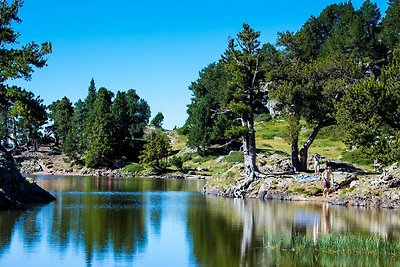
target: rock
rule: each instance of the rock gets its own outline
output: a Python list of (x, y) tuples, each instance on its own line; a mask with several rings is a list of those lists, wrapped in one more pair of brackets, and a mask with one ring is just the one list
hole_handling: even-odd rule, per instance
[(359, 186), (359, 182), (357, 181), (353, 181), (351, 182), (349, 187), (351, 188), (355, 188)]
[(37, 172), (43, 171), (43, 169), (41, 165), (37, 165), (39, 166), (34, 167), (34, 171)]
[(392, 180), (388, 182), (387, 183), (387, 187), (390, 188), (396, 188), (400, 187), (400, 178), (397, 178)]
[(12, 160), (8, 159), (4, 152), (0, 152), (0, 186), (1, 190), (0, 195), (0, 209), (9, 209), (20, 208), (27, 204), (44, 204), (49, 203), (55, 200), (54, 196), (53, 196), (35, 183), (31, 183), (24, 178), (19, 171)]
[(221, 163), (225, 158), (225, 156), (219, 156), (216, 160), (217, 163)]

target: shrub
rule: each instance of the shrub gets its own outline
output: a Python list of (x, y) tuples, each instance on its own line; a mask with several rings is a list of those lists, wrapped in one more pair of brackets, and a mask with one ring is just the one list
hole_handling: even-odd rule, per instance
[(184, 170), (183, 167), (183, 163), (184, 163), (181, 157), (177, 156), (173, 156), (170, 160), (170, 163), (174, 166), (181, 172), (185, 171)]
[(185, 162), (190, 160), (194, 158), (195, 154), (193, 153), (184, 153), (180, 156), (183, 162)]
[(126, 166), (121, 170), (124, 172), (126, 172), (134, 175), (139, 174), (142, 170), (143, 172), (144, 168), (141, 164), (137, 163), (133, 163), (131, 164)]
[(345, 161), (361, 165), (372, 165), (373, 159), (368, 155), (360, 150), (356, 149), (358, 150), (348, 151), (344, 152), (342, 155), (342, 160)]
[(230, 153), (230, 154), (225, 157), (224, 161), (228, 163), (243, 163), (244, 161), (244, 156), (243, 152), (235, 151), (234, 151)]

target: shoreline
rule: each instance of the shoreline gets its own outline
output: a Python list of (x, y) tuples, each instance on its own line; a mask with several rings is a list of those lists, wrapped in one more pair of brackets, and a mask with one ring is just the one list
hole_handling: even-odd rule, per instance
[[(337, 206), (352, 206), (368, 208), (400, 209), (400, 188), (380, 188), (379, 192), (374, 191), (381, 185), (377, 183), (374, 188), (365, 184), (379, 179), (379, 175), (374, 175), (343, 173), (336, 172), (337, 182), (329, 196), (324, 198), (322, 195), (322, 181), (316, 180), (309, 182), (299, 182), (295, 179), (308, 174), (307, 173), (293, 174), (291, 179), (288, 175), (271, 178), (262, 178), (255, 181), (249, 186), (247, 190), (243, 190), (238, 194), (233, 193), (236, 185), (222, 189), (213, 187), (206, 184), (201, 191), (202, 194), (226, 198), (242, 198), (257, 199), (265, 201), (273, 200), (286, 201), (312, 202), (317, 203), (327, 203)], [(123, 178), (173, 179), (184, 180), (203, 180), (207, 181), (214, 178), (211, 176), (193, 174), (182, 174), (178, 173), (158, 175), (156, 174), (136, 175), (124, 174), (120, 169), (116, 169), (110, 172), (99, 169), (92, 169), (93, 173), (81, 172), (48, 172), (44, 171), (25, 174), (28, 178), (30, 175), (69, 176), (99, 176), (94, 174), (100, 172), (100, 177)], [(311, 191), (305, 191), (307, 187)]]
[(333, 205), (400, 209), (400, 166), (393, 164), (382, 174), (367, 172), (353, 167), (345, 163), (331, 161), (334, 167), (335, 184), (332, 191), (328, 197), (322, 197), (323, 185), (320, 177), (308, 172), (294, 173), (286, 172), (282, 168), (266, 165), (264, 167), (265, 176), (250, 183), (246, 189), (240, 188), (240, 182), (243, 182), (243, 174), (239, 164), (228, 170), (237, 174), (237, 178), (224, 177), (224, 175), (212, 176), (194, 172), (185, 173), (171, 172), (162, 175), (156, 174), (135, 175), (123, 172), (122, 169), (74, 167), (67, 163), (61, 154), (55, 155), (49, 151), (42, 151), (20, 157), (20, 170), (25, 176), (36, 175), (81, 176), (97, 176), (118, 178), (123, 177), (157, 178), (162, 179), (201, 179), (207, 182), (201, 193), (230, 198), (252, 198), (266, 200), (302, 201), (328, 203)]

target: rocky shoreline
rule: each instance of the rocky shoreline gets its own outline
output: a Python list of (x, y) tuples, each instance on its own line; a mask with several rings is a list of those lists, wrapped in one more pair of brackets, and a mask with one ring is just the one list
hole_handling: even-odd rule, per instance
[(203, 193), (218, 196), (236, 198), (254, 198), (264, 200), (306, 201), (321, 202), (326, 202), (333, 205), (350, 206), (354, 206), (370, 208), (383, 208), (396, 209), (400, 208), (400, 169), (397, 163), (388, 168), (385, 172), (381, 174), (362, 172), (352, 172), (340, 171), (334, 172), (335, 182), (328, 197), (322, 197), (323, 185), (319, 177), (305, 173), (278, 175), (272, 174), (252, 182), (246, 189), (241, 189), (241, 179), (235, 185), (221, 188), (206, 185), (203, 190)]
[[(268, 158), (263, 157), (259, 159), (260, 169), (266, 176), (253, 182), (245, 189), (241, 189), (240, 183), (244, 180), (240, 179), (233, 185), (210, 186), (208, 182), (204, 188), (203, 193), (222, 197), (239, 198), (254, 198), (266, 200), (305, 201), (327, 202), (334, 205), (369, 207), (388, 208), (400, 208), (400, 168), (397, 163), (387, 168), (383, 174), (371, 173), (356, 168), (350, 164), (331, 161), (330, 163), (334, 169), (335, 183), (328, 197), (322, 197), (323, 186), (322, 181), (311, 173), (290, 173), (290, 161), (274, 155)], [(124, 173), (121, 168), (111, 169), (103, 168), (97, 169), (82, 167), (71, 168), (60, 153), (49, 150), (23, 155), (23, 160), (19, 159), (20, 171), (25, 174), (46, 175), (102, 176), (113, 177), (133, 177), (128, 173)], [(205, 179), (209, 181), (214, 178), (193, 171), (187, 174), (179, 173), (173, 173), (162, 175), (139, 175), (139, 177), (154, 178), (195, 179)], [(234, 172), (240, 172), (242, 168), (240, 165)]]

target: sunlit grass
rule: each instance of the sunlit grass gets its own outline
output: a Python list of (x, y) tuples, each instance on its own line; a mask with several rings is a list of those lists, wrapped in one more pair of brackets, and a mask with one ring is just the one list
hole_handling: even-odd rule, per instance
[(187, 137), (183, 135), (179, 134), (175, 131), (173, 131), (171, 135), (172, 142), (171, 143), (171, 147), (172, 151), (179, 151), (183, 149), (186, 145), (187, 141)]
[[(364, 169), (370, 169), (371, 167), (369, 163), (370, 159), (358, 152), (348, 152), (346, 146), (342, 141), (340, 132), (336, 126), (329, 126), (321, 129), (313, 143), (309, 149), (309, 154), (317, 153), (325, 157), (335, 160), (339, 160), (349, 162)], [(256, 133), (256, 142), (257, 148), (265, 151), (269, 154), (280, 152), (290, 155), (291, 151), (291, 147), (285, 137), (287, 125), (286, 121), (279, 119), (276, 119), (264, 122), (260, 122), (255, 125)], [(301, 121), (302, 127), (299, 137), (299, 150), (310, 135), (312, 131), (311, 126), (304, 121)]]
[(310, 250), (323, 252), (357, 254), (387, 254), (400, 256), (400, 240), (397, 239), (390, 241), (378, 236), (366, 236), (352, 235), (332, 233), (333, 234), (322, 235), (314, 242), (311, 237), (308, 237), (304, 235), (295, 235), (282, 238), (272, 237), (271, 236), (267, 237), (267, 247), (272, 249), (301, 251), (304, 250)]

